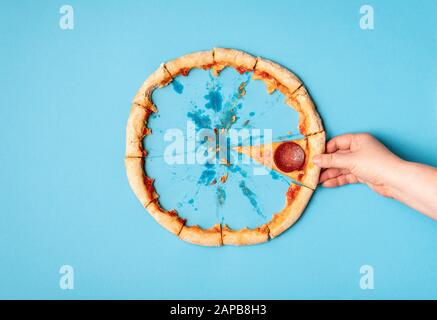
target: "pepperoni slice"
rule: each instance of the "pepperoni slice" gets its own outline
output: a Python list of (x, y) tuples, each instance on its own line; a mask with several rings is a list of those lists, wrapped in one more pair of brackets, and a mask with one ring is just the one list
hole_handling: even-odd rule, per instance
[(274, 162), (279, 169), (284, 172), (289, 172), (301, 169), (305, 161), (305, 153), (303, 149), (297, 144), (291, 141), (280, 144), (274, 153)]

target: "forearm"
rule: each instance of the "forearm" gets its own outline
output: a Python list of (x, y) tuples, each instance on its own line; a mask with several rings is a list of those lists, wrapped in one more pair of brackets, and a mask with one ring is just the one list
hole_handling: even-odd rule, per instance
[(393, 198), (423, 213), (436, 220), (437, 220), (437, 168), (413, 162), (401, 161), (396, 169), (398, 172), (391, 174), (388, 178), (388, 186), (390, 187)]

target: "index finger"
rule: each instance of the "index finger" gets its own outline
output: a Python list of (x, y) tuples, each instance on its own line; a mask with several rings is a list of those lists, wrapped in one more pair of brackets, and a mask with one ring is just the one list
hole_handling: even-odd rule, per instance
[(339, 150), (349, 150), (353, 139), (354, 134), (343, 134), (345, 135), (340, 135), (335, 137), (328, 142), (326, 147), (326, 151), (327, 153), (331, 153), (335, 152)]

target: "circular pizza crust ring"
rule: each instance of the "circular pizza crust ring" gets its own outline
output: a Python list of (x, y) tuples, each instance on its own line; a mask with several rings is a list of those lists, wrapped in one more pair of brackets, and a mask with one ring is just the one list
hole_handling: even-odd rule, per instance
[(158, 69), (149, 76), (142, 85), (135, 96), (132, 102), (135, 104), (148, 108), (152, 107), (153, 105), (152, 101), (151, 96), (153, 92), (156, 88), (161, 88), (169, 84), (172, 80), (171, 74), (170, 74), (162, 63), (158, 68)]
[(309, 188), (295, 184), (291, 184), (287, 193), (287, 197), (285, 207), (279, 212), (273, 215), (271, 221), (267, 224), (269, 229), (269, 234), (272, 239), (278, 236), (292, 226), (300, 217), (307, 205), (314, 191)]
[(204, 229), (198, 226), (184, 226), (179, 234), (179, 238), (187, 242), (194, 244), (205, 246), (223, 246), (221, 226), (220, 224), (217, 224), (212, 227), (208, 229)]
[(187, 76), (191, 69), (193, 68), (210, 69), (214, 62), (213, 57), (213, 51), (209, 50), (210, 51), (200, 51), (188, 54), (175, 59), (165, 63), (165, 67), (172, 77), (174, 78), (180, 75)]
[(239, 50), (227, 48), (214, 48), (213, 51), (214, 64), (212, 67), (213, 71), (213, 75), (217, 76), (221, 70), (227, 67), (232, 67), (237, 70), (240, 74), (254, 70), (257, 62), (257, 58), (245, 52)]
[(269, 236), (269, 229), (266, 224), (259, 227), (252, 229), (245, 228), (238, 230), (231, 230), (226, 224), (222, 229), (222, 234), (223, 244), (226, 245), (240, 246), (247, 245), (253, 245), (263, 243), (268, 241), (270, 237)]
[(277, 89), (281, 91), (284, 94), (293, 94), (302, 84), (299, 78), (293, 73), (286, 68), (272, 61), (259, 57), (258, 56), (256, 66), (254, 71), (253, 78), (257, 80), (263, 80), (266, 84), (268, 92), (271, 93)]
[(300, 133), (306, 136), (315, 134), (324, 131), (322, 121), (310, 96), (306, 89), (303, 85), (293, 93), (292, 95), (286, 94), (285, 102), (295, 110), (299, 113), (299, 129)]
[(145, 208), (154, 200), (158, 198), (158, 194), (157, 194), (153, 185), (154, 180), (146, 175), (144, 165), (144, 158), (125, 158), (125, 164), (128, 181), (131, 188), (138, 199)]
[(185, 219), (183, 219), (177, 214), (176, 210), (172, 210), (168, 211), (163, 209), (159, 204), (158, 199), (155, 199), (148, 204), (146, 208), (154, 219), (163, 227), (175, 235), (179, 235), (185, 223)]
[(151, 129), (147, 127), (147, 121), (151, 113), (154, 112), (152, 109), (143, 107), (137, 104), (133, 104), (130, 112), (127, 124), (126, 131), (126, 144), (125, 157), (128, 158), (140, 157), (145, 156), (143, 148), (143, 140), (145, 136), (151, 134)]
[[(321, 120), (309, 95), (299, 79), (287, 69), (269, 60), (253, 56), (240, 50), (221, 48), (215, 48), (210, 51), (199, 51), (178, 58), (161, 65), (143, 84), (135, 96), (128, 121), (126, 132), (126, 170), (130, 186), (140, 201), (159, 224), (185, 241), (199, 245), (212, 246), (220, 246), (224, 244), (235, 245), (247, 245), (265, 242), (277, 236), (291, 226), (298, 219), (305, 208), (312, 194), (313, 190), (309, 188), (292, 184), (288, 193), (293, 189), (294, 199), (288, 199), (285, 208), (280, 212), (274, 215), (271, 221), (265, 225), (254, 229), (231, 230), (226, 226), (222, 229), (219, 224), (209, 229), (203, 229), (198, 226), (186, 226), (184, 220), (178, 216), (176, 211), (166, 211), (159, 206), (157, 194), (153, 186), (153, 179), (147, 177), (144, 167), (144, 158), (147, 154), (142, 145), (143, 138), (152, 132), (147, 127), (147, 120), (151, 113), (157, 111), (152, 99), (152, 94), (155, 89), (168, 85), (176, 76), (188, 74), (192, 68), (213, 69), (213, 73), (217, 74), (225, 67), (233, 67), (240, 73), (254, 71), (253, 78), (263, 80), (266, 84), (270, 93), (277, 89), (285, 95), (287, 103), (299, 113), (300, 123), (299, 127), (302, 134), (307, 135), (322, 133), (310, 151), (312, 155), (323, 152), (325, 139)], [(308, 167), (308, 171), (304, 176), (302, 183), (316, 186), (320, 170), (314, 165)]]

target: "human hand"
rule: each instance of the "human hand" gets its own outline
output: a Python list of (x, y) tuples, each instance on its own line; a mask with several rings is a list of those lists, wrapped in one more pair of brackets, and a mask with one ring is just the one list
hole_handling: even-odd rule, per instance
[(334, 187), (361, 182), (367, 184), (371, 189), (380, 194), (387, 197), (393, 197), (393, 191), (390, 182), (394, 175), (398, 174), (397, 169), (403, 161), (389, 150), (380, 142), (371, 135), (366, 133), (348, 134), (337, 136), (328, 142), (326, 148), (326, 153), (312, 158), (313, 163), (322, 168), (326, 168), (322, 173), (320, 177), (320, 182), (325, 187)]

